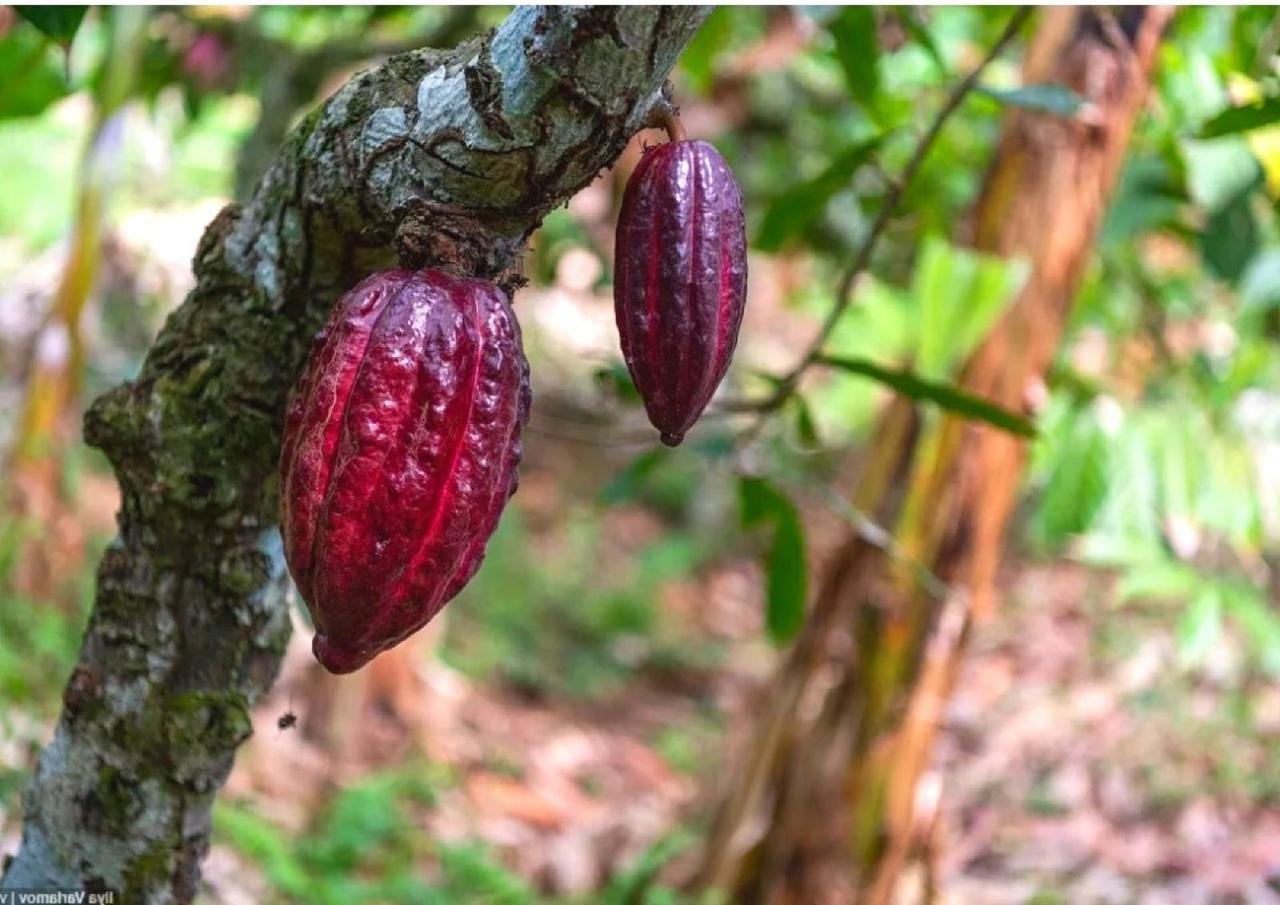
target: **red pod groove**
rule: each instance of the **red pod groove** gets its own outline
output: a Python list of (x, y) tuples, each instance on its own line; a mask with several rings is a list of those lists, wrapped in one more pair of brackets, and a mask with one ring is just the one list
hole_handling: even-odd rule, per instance
[(529, 373), (517, 321), (504, 293), (489, 281), (458, 278), (437, 270), (376, 272), (339, 299), (325, 328), (317, 337), (288, 411), (281, 456), (281, 527), (289, 570), (315, 621), (314, 655), (329, 672), (349, 673), (422, 627), (469, 581), (480, 565), (486, 544), (516, 483), (522, 432), (530, 407)]
[(677, 446), (708, 404), (727, 370), (737, 341), (745, 304), (747, 269), (745, 227), (740, 188), (720, 153), (707, 142), (680, 140), (647, 149), (626, 187), (616, 231), (614, 299), (623, 356), (650, 418), (666, 445)]

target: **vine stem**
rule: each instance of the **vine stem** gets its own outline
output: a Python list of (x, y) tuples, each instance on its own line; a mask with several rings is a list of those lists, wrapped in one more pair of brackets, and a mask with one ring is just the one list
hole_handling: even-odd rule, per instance
[[(853, 259), (841, 276), (836, 291), (836, 301), (819, 330), (796, 365), (780, 379), (774, 392), (762, 399), (728, 403), (723, 408), (730, 411), (755, 412), (762, 415), (778, 410), (794, 395), (800, 379), (811, 367), (820, 362), (825, 344), (852, 301), (852, 291), (857, 279), (867, 268), (878, 243), (944, 126), (976, 86), (984, 72), (1014, 38), (1033, 10), (1029, 7), (1022, 7), (1013, 14), (999, 37), (976, 67), (952, 89), (896, 181), (891, 181), (878, 214), (869, 231), (857, 248)], [(745, 436), (753, 436), (756, 431), (748, 430)]]

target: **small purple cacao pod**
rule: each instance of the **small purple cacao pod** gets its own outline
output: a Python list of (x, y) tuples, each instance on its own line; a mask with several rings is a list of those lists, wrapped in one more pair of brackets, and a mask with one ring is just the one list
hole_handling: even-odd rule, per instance
[(739, 185), (719, 152), (707, 142), (680, 140), (647, 149), (626, 186), (616, 232), (614, 300), (622, 352), (651, 422), (660, 432), (663, 444), (677, 446), (708, 404), (727, 370), (737, 341), (745, 304), (747, 265), (744, 215)]
[(289, 570), (316, 623), (313, 653), (330, 673), (349, 673), (425, 625), (473, 577), (506, 502), (516, 487), (522, 432), (530, 407), (529, 373), (518, 324), (504, 293), (495, 284), (428, 269), (418, 272), (395, 270), (373, 274), (340, 298), (315, 343), (289, 406), (282, 449), (280, 491), (282, 536)]

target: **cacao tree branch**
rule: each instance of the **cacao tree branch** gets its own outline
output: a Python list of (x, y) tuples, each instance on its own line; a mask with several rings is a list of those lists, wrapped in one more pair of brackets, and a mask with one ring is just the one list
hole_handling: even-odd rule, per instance
[(287, 132), (296, 112), (315, 100), (326, 80), (339, 70), (366, 61), (378, 61), (386, 57), (424, 47), (451, 47), (476, 30), (476, 7), (454, 7), (436, 26), (412, 38), (374, 44), (362, 38), (336, 40), (310, 51), (300, 53), (283, 42), (268, 37), (247, 24), (237, 34), (237, 56), (245, 67), (260, 77), (261, 112), (252, 130), (241, 145), (235, 168), (235, 199), (244, 200), (251, 196), (261, 175), (271, 163)]
[(119, 902), (189, 902), (197, 892), (200, 861), (209, 846), (211, 804), (250, 728), (249, 709), (273, 682), (290, 629), (276, 515), (275, 475), (286, 397), (313, 337), (339, 293), (373, 270), (400, 263), (439, 266), (516, 285), (522, 243), (543, 217), (609, 165), (645, 119), (675, 58), (707, 13), (698, 7), (517, 7), (496, 31), (449, 51), (416, 50), (355, 77), (292, 132), (246, 204), (227, 206), (209, 226), (195, 254), (196, 286), (157, 337), (138, 378), (99, 397), (85, 417), (85, 440), (107, 453), (123, 490), (118, 537), (99, 565), (95, 605), (53, 741), (42, 754), (26, 797), (23, 842), (0, 883), (5, 889), (60, 886), (115, 891)]

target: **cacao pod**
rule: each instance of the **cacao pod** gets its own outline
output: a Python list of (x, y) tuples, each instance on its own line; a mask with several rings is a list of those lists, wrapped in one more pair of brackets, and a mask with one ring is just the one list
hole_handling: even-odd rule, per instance
[(728, 369), (744, 311), (747, 271), (745, 227), (740, 190), (731, 170), (716, 149), (706, 142), (680, 140), (647, 148), (626, 187), (616, 230), (614, 299), (616, 317), (624, 358), (651, 421), (666, 445), (677, 446), (707, 405)]
[(326, 326), (317, 337), (287, 414), (281, 461), (281, 526), (288, 568), (315, 621), (314, 655), (329, 672), (349, 673), (422, 627), (466, 584), (479, 567), (486, 543), (516, 485), (522, 432), (530, 407), (529, 373), (518, 324), (504, 293), (489, 281), (458, 278), (437, 270), (394, 270), (371, 275), (338, 301)]

